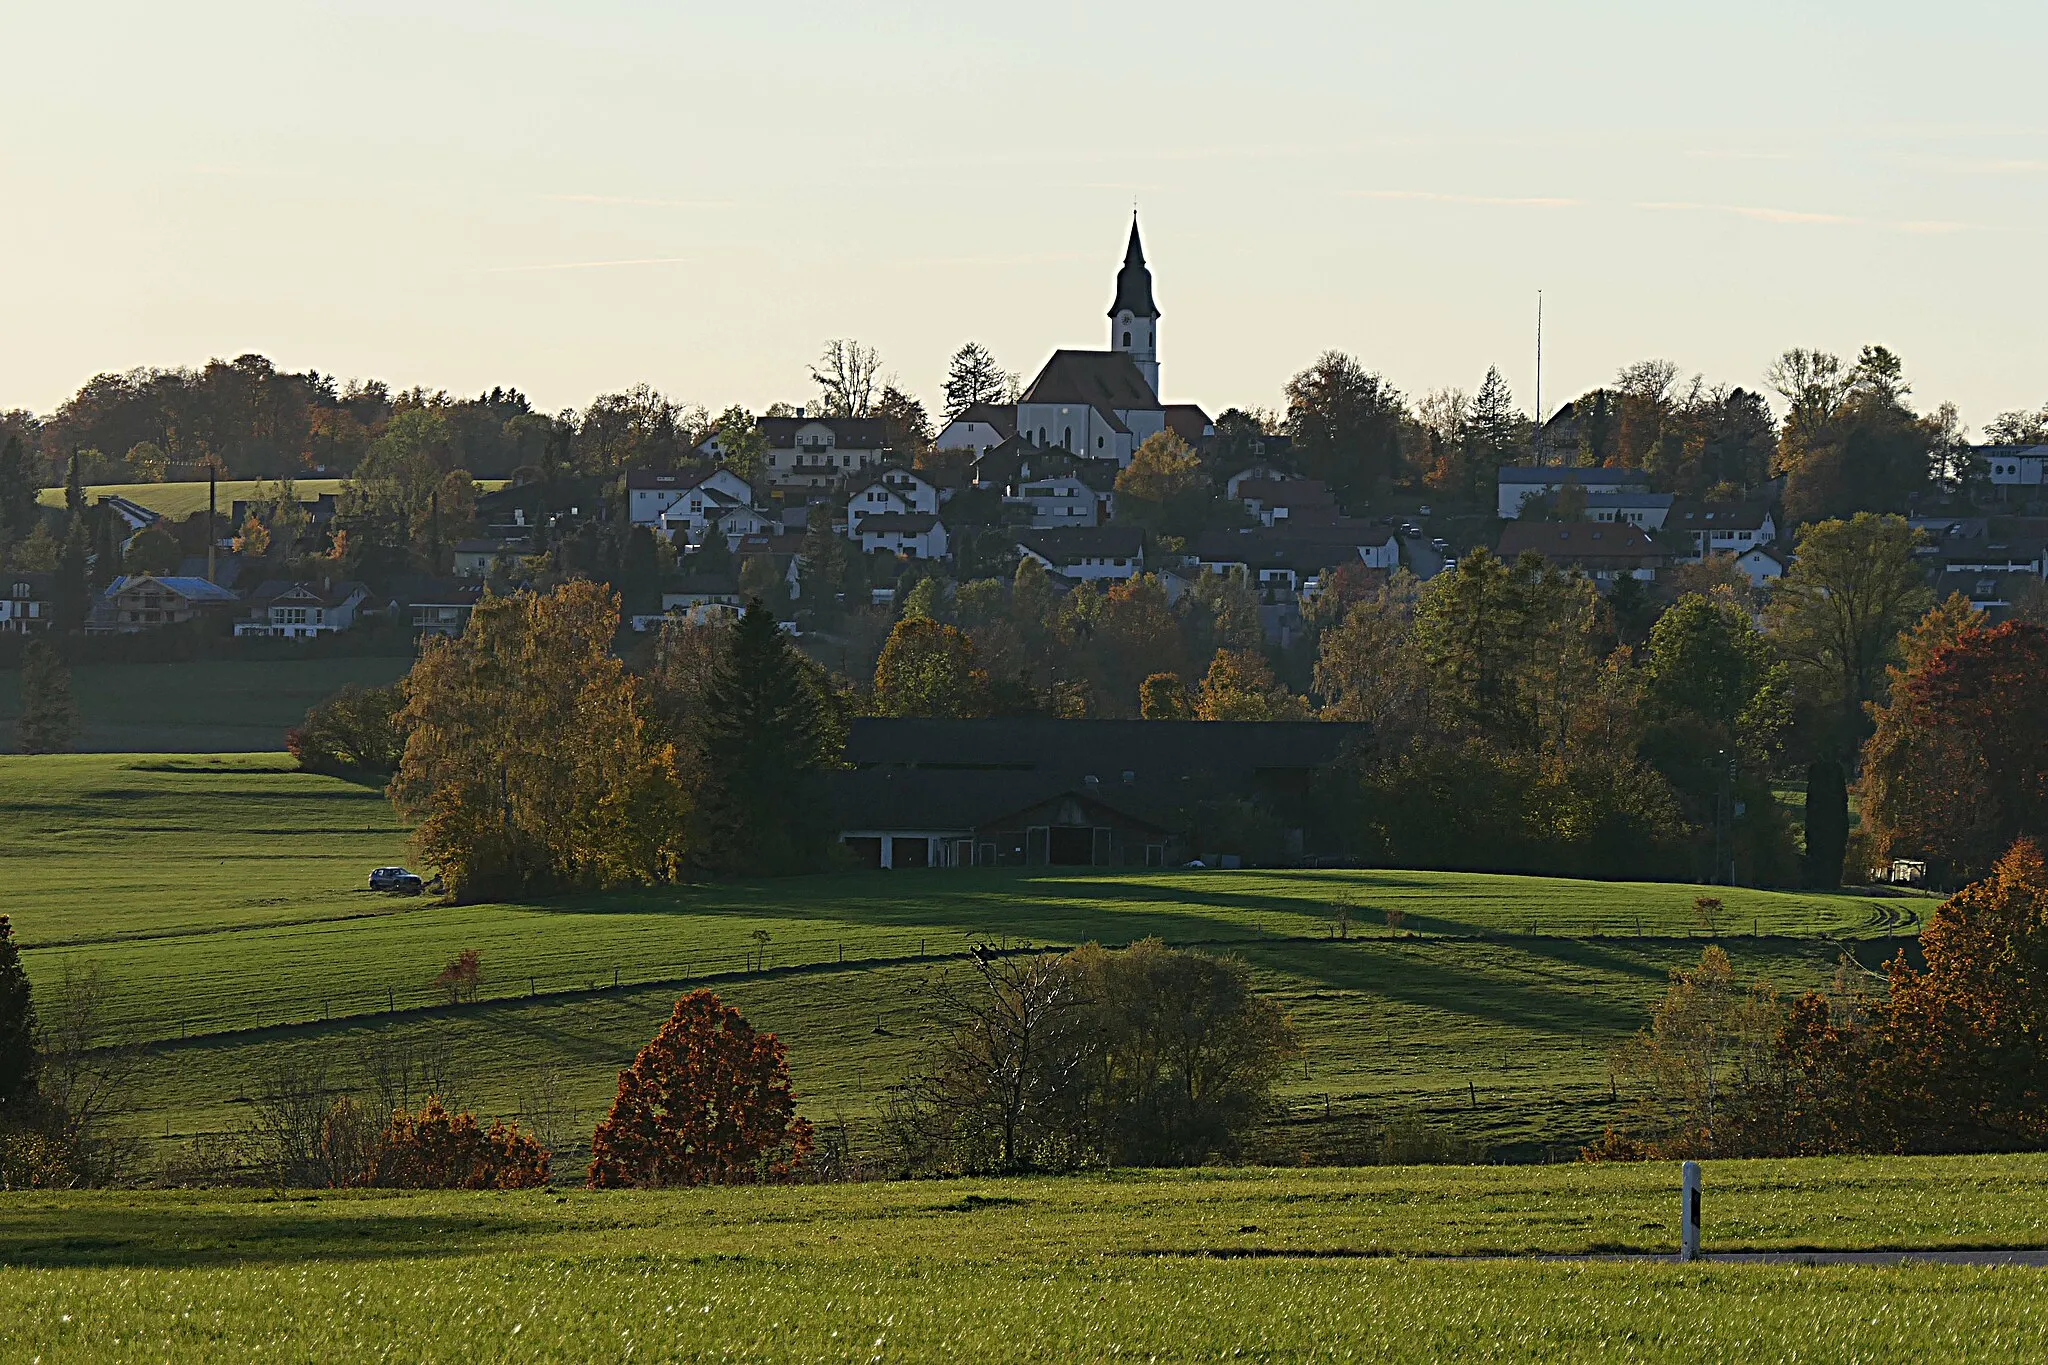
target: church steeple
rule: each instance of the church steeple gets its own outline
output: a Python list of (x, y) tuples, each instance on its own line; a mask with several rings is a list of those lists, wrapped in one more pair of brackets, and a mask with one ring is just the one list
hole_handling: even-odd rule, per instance
[(1151, 274), (1145, 262), (1135, 210), (1125, 258), (1117, 277), (1116, 294), (1108, 315), (1111, 323), (1111, 348), (1129, 354), (1157, 395), (1159, 385), (1156, 330), (1159, 312), (1153, 300)]

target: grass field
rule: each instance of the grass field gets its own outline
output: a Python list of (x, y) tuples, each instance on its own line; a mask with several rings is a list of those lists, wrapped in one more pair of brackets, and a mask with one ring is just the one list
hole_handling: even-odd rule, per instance
[[(1668, 1165), (1208, 1172), (644, 1194), (543, 1191), (503, 1195), (19, 1194), (0, 1198), (0, 1357), (12, 1360), (696, 1359), (905, 1360), (1241, 1359), (1490, 1360), (2039, 1360), (2048, 1350), (2048, 1302), (2036, 1269), (1921, 1265), (1895, 1268), (1670, 1263), (1646, 1258), (1672, 1249), (1676, 1171)], [(2048, 1228), (2048, 1159), (2005, 1157), (1709, 1163), (1706, 1174), (1706, 1250), (2039, 1247)]]
[[(1346, 1137), (1391, 1115), (1412, 1116), (1497, 1152), (1534, 1155), (1595, 1136), (1609, 1114), (1606, 1053), (1641, 1023), (1671, 967), (1695, 960), (1709, 932), (1693, 913), (1699, 887), (1385, 871), (1032, 873), (1004, 871), (869, 873), (457, 908), (363, 891), (368, 868), (405, 859), (404, 833), (377, 789), (293, 772), (281, 755), (0, 758), (0, 870), (32, 977), (48, 984), (70, 963), (93, 963), (109, 982), (115, 1036), (150, 1049), (134, 1123), (159, 1144), (234, 1125), (282, 1057), (316, 1058), (344, 1077), (368, 1041), (397, 1038), (446, 1043), (463, 1059), (462, 1099), (489, 1113), (515, 1112), (536, 1069), (553, 1068), (587, 1133), (625, 1064), (688, 984), (709, 983), (791, 1044), (794, 1074), (807, 1109), (860, 1123), (931, 1035), (930, 987), (973, 944), (1125, 943), (1148, 935), (1239, 951), (1303, 1026), (1308, 1057), (1285, 1087), (1296, 1114), (1261, 1149), (1279, 1160), (1344, 1154)], [(1845, 947), (1873, 963), (1896, 951), (1930, 901), (1723, 889), (1715, 934), (1742, 964), (1794, 990), (1827, 978)], [(426, 983), (461, 948), (484, 954), (484, 999), (452, 1007)], [(1332, 937), (1336, 905), (1359, 925), (1348, 940)]]
[[(89, 502), (105, 496), (120, 496), (177, 521), (207, 509), (208, 485), (203, 481), (94, 485), (84, 489)], [(237, 499), (251, 499), (277, 486), (273, 480), (221, 480), (216, 487), (216, 507), (224, 517)], [(295, 491), (302, 500), (340, 492), (345, 480), (337, 478), (305, 478), (293, 480)], [(44, 507), (63, 508), (66, 492), (61, 486), (40, 490), (39, 501)], [(489, 492), (503, 487), (507, 480), (478, 480), (479, 487)]]
[[(73, 666), (73, 689), (83, 728), (77, 748), (89, 753), (206, 754), (224, 752), (274, 752), (282, 748), (284, 732), (302, 721), (308, 709), (351, 683), (377, 687), (396, 681), (411, 665), (410, 657), (311, 657), (303, 659), (211, 661), (132, 664), (80, 664)], [(14, 750), (19, 702), (19, 670), (0, 670), (0, 754)]]

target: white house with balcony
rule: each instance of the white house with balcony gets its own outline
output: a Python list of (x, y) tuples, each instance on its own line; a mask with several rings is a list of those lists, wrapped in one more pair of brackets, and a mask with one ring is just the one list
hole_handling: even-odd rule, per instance
[(1668, 542), (1676, 542), (1684, 548), (1679, 557), (1695, 563), (1712, 554), (1743, 555), (1755, 546), (1774, 544), (1778, 535), (1774, 511), (1766, 501), (1739, 503), (1679, 502), (1672, 505), (1660, 529), (1664, 531)]
[(368, 598), (368, 590), (361, 582), (347, 581), (325, 585), (307, 582), (290, 583), (275, 581), (263, 583), (250, 597), (251, 616), (235, 623), (234, 635), (302, 639), (346, 631), (354, 625), (358, 610)]
[(1005, 498), (1006, 503), (1029, 509), (1031, 527), (1038, 529), (1064, 527), (1097, 527), (1102, 521), (1100, 499), (1095, 489), (1076, 474), (1064, 473), (1018, 483), (1013, 495)]
[[(801, 407), (795, 417), (761, 417), (755, 423), (766, 445), (765, 476), (769, 487), (777, 489), (833, 488), (859, 477), (862, 473), (883, 462), (888, 453), (886, 429), (881, 419), (807, 416)], [(723, 453), (715, 433), (699, 446), (699, 452), (720, 459)]]
[(944, 560), (950, 553), (949, 537), (943, 522), (935, 514), (906, 512), (876, 512), (861, 518), (856, 536), (864, 553), (883, 552), (915, 559)]

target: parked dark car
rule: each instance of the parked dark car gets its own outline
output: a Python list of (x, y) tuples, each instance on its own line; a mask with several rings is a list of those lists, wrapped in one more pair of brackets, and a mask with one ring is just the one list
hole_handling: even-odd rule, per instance
[(402, 867), (388, 866), (374, 869), (369, 876), (369, 889), (378, 892), (390, 892), (406, 895), (420, 895), (424, 889), (424, 882), (421, 877)]

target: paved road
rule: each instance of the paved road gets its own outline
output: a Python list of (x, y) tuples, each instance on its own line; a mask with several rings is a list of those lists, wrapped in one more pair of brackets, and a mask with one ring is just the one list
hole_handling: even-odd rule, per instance
[(1442, 572), (1446, 566), (1446, 561), (1426, 539), (1410, 539), (1404, 536), (1400, 539), (1404, 565), (1420, 579), (1427, 580)]

